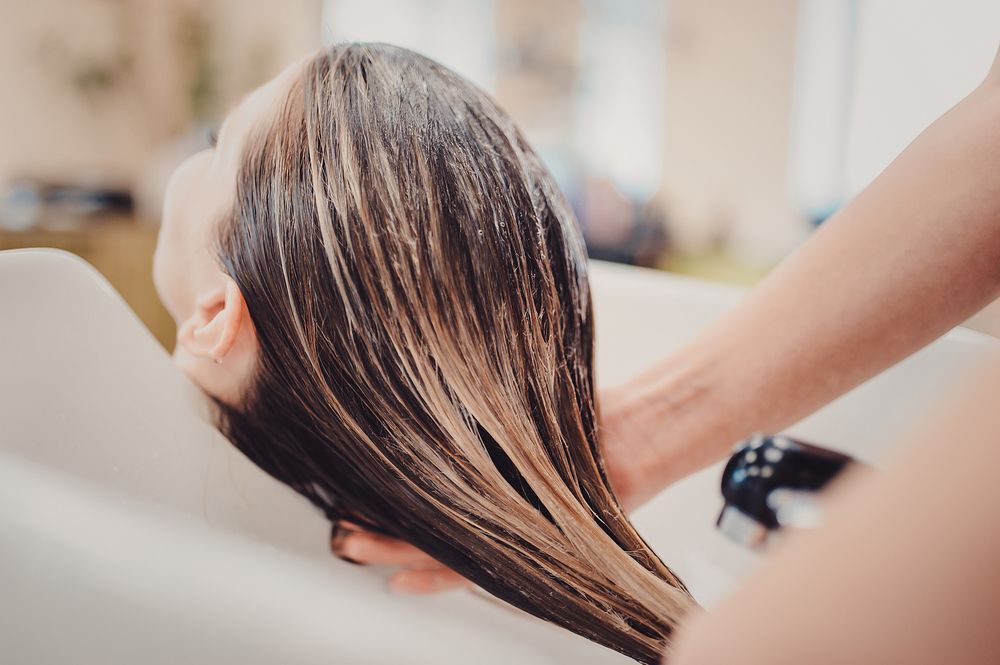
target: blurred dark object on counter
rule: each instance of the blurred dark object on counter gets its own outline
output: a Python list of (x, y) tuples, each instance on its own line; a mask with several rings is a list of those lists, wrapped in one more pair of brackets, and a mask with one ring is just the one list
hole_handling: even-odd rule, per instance
[(63, 183), (55, 183), (22, 179), (11, 182), (0, 195), (0, 228), (12, 231), (25, 231), (38, 228), (61, 228), (78, 225), (90, 218), (132, 214), (133, 200), (131, 192), (122, 188)]
[(581, 195), (576, 198), (574, 207), (582, 228), (589, 256), (594, 259), (647, 267), (656, 267), (669, 249), (669, 238), (664, 217), (653, 204), (643, 204), (629, 197), (607, 178), (591, 178), (586, 180)]

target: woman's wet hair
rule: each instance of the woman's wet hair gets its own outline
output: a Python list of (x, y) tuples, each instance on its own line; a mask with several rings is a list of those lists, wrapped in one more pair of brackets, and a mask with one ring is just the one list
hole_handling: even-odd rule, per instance
[(254, 133), (240, 169), (235, 203), (218, 236), (218, 259), (243, 293), (259, 342), (259, 358), (249, 387), (239, 405), (220, 405), (222, 431), (255, 463), (311, 500), (332, 520), (346, 519), (411, 543), (502, 600), (643, 662), (658, 662), (677, 623), (694, 604), (684, 586), (636, 532), (608, 485), (598, 444), (593, 368), (593, 325), (585, 250), (570, 207), (517, 128), (490, 97), (443, 66), (407, 50), (378, 44), (337, 45), (309, 61), (274, 120)]

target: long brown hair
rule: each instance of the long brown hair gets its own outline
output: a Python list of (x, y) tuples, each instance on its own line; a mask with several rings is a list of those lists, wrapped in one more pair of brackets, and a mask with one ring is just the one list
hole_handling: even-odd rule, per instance
[(609, 488), (598, 447), (593, 372), (593, 326), (584, 246), (569, 206), (517, 128), (490, 97), (443, 66), (409, 51), (383, 44), (337, 45), (308, 62), (274, 123), (260, 129), (244, 156), (234, 207), (218, 238), (218, 258), (243, 292), (261, 350), (250, 388), (238, 407), (221, 405), (223, 431), (252, 461), (317, 504), (332, 519), (348, 519), (409, 542), (508, 603), (644, 662), (657, 662), (678, 620), (693, 603), (685, 587), (638, 535)]

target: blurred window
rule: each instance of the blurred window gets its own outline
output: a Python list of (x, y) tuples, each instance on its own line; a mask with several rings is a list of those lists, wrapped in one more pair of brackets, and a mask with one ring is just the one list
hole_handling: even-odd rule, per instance
[(811, 220), (821, 221), (840, 206), (846, 193), (846, 165), (848, 121), (853, 82), (858, 0), (799, 0), (789, 150), (789, 179), (793, 200)]
[(856, 67), (847, 141), (846, 179), (849, 196), (866, 186), (926, 127), (971, 91), (985, 76), (997, 50), (1000, 21), (1000, 2), (987, 0), (860, 0)]
[(800, 0), (790, 141), (789, 184), (793, 198), (807, 215), (818, 222), (869, 184), (926, 127), (972, 90), (982, 80), (997, 50), (997, 27), (1000, 23), (1000, 3), (983, 0)]

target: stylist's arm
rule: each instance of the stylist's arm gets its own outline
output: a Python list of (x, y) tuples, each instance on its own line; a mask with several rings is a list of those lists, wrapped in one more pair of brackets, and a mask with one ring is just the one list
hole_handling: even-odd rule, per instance
[(931, 342), (1000, 296), (1000, 55), (985, 82), (916, 139), (863, 193), (818, 229), (814, 236), (757, 286), (741, 304), (719, 320), (688, 346), (613, 393), (603, 395), (604, 451), (617, 487), (633, 505), (642, 503), (674, 481), (725, 456), (735, 442), (757, 431), (777, 431), (795, 422)]

